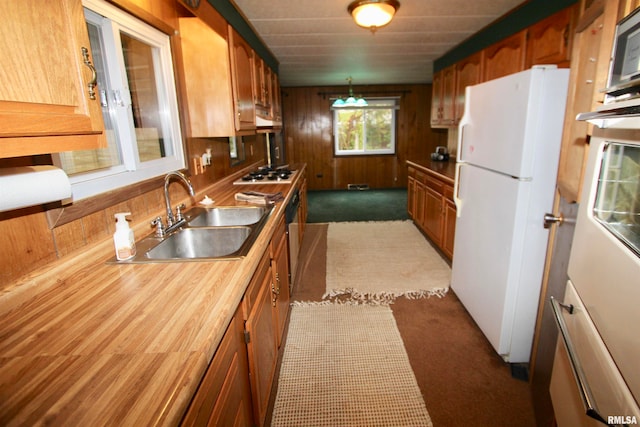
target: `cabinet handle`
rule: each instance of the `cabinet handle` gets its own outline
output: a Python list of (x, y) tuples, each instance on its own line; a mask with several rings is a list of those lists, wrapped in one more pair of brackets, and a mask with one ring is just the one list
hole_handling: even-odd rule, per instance
[(279, 291), (276, 291), (275, 286), (272, 282), (271, 286), (272, 294), (272, 306), (275, 307), (277, 303)]
[(91, 80), (87, 84), (89, 97), (92, 101), (96, 99), (96, 95), (95, 88), (97, 84), (97, 73), (95, 68), (90, 61), (88, 49), (82, 46), (81, 49), (84, 64), (91, 70), (92, 76)]

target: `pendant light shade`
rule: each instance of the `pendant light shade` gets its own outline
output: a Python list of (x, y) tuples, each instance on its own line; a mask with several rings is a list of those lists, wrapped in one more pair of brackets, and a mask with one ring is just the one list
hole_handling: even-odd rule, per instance
[(348, 11), (352, 16), (357, 25), (369, 29), (374, 32), (379, 28), (388, 24), (391, 20), (400, 6), (400, 3), (396, 0), (358, 0), (352, 2), (348, 7)]
[(352, 85), (352, 79), (350, 76), (347, 80), (349, 84), (349, 95), (346, 99), (339, 98), (335, 100), (331, 106), (333, 108), (363, 107), (368, 105), (367, 101), (363, 98), (354, 96)]

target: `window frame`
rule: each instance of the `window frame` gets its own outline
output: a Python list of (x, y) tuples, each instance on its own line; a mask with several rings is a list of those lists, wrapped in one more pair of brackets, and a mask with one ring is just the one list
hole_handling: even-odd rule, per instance
[[(112, 118), (118, 117), (118, 127), (125, 123), (129, 125), (119, 131), (128, 134), (126, 143), (118, 142), (121, 160), (119, 165), (69, 176), (74, 201), (80, 200), (131, 185), (166, 174), (171, 171), (185, 168), (185, 150), (178, 107), (176, 78), (174, 74), (173, 55), (170, 36), (136, 17), (102, 0), (82, 0), (83, 7), (93, 14), (100, 15), (110, 21), (105, 25), (111, 27), (100, 33), (110, 35), (109, 45), (117, 50), (116, 56), (105, 47), (105, 55), (110, 62), (107, 69), (117, 66), (120, 70), (116, 78), (109, 71), (106, 78), (125, 93), (129, 114), (123, 115), (122, 111), (114, 112), (112, 106), (108, 107)], [(131, 118), (127, 76), (123, 62), (120, 34), (121, 31), (133, 38), (140, 40), (158, 50), (154, 58), (154, 68), (157, 73), (156, 84), (163, 87), (158, 91), (159, 103), (162, 107), (158, 112), (161, 117), (170, 142), (166, 142), (167, 156), (152, 160), (141, 162), (137, 150), (137, 143), (135, 135), (135, 127)], [(60, 164), (60, 160), (54, 155), (54, 163)]]
[[(399, 109), (400, 97), (395, 96), (377, 97), (367, 98), (368, 106), (340, 107), (331, 107), (332, 118), (333, 150), (334, 157), (350, 157), (373, 156), (395, 156), (397, 153), (397, 121), (398, 117), (397, 112)], [(391, 130), (391, 148), (387, 150), (366, 150), (366, 144), (364, 149), (360, 151), (350, 150), (340, 150), (338, 137), (339, 133), (338, 129), (339, 121), (336, 114), (340, 111), (363, 110), (375, 110), (377, 109), (387, 109), (392, 111)], [(393, 102), (393, 106), (383, 105), (379, 104), (387, 104), (391, 101)], [(329, 100), (333, 103), (335, 98)], [(366, 135), (366, 128), (363, 133)], [(366, 124), (366, 119), (362, 119), (364, 120)]]

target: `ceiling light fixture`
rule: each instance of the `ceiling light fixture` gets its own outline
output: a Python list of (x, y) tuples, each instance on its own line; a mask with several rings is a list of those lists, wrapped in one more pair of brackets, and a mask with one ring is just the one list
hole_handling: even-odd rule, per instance
[(348, 76), (347, 80), (349, 84), (349, 97), (345, 100), (341, 98), (336, 99), (332, 105), (332, 108), (338, 108), (359, 107), (363, 107), (368, 105), (367, 101), (361, 97), (355, 98), (352, 87), (352, 78)]
[(349, 14), (351, 14), (357, 25), (369, 29), (374, 33), (377, 29), (386, 25), (391, 21), (394, 15), (401, 5), (398, 0), (355, 0), (348, 7)]

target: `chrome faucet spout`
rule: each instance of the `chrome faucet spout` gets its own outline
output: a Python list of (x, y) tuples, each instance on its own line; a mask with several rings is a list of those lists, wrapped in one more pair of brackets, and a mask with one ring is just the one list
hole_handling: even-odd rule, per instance
[(193, 186), (190, 181), (185, 174), (179, 171), (173, 171), (168, 173), (165, 177), (164, 184), (164, 191), (166, 207), (167, 219), (167, 227), (174, 225), (175, 218), (172, 210), (169, 193), (169, 185), (173, 177), (181, 180), (187, 187), (191, 196), (195, 196), (195, 192)]

